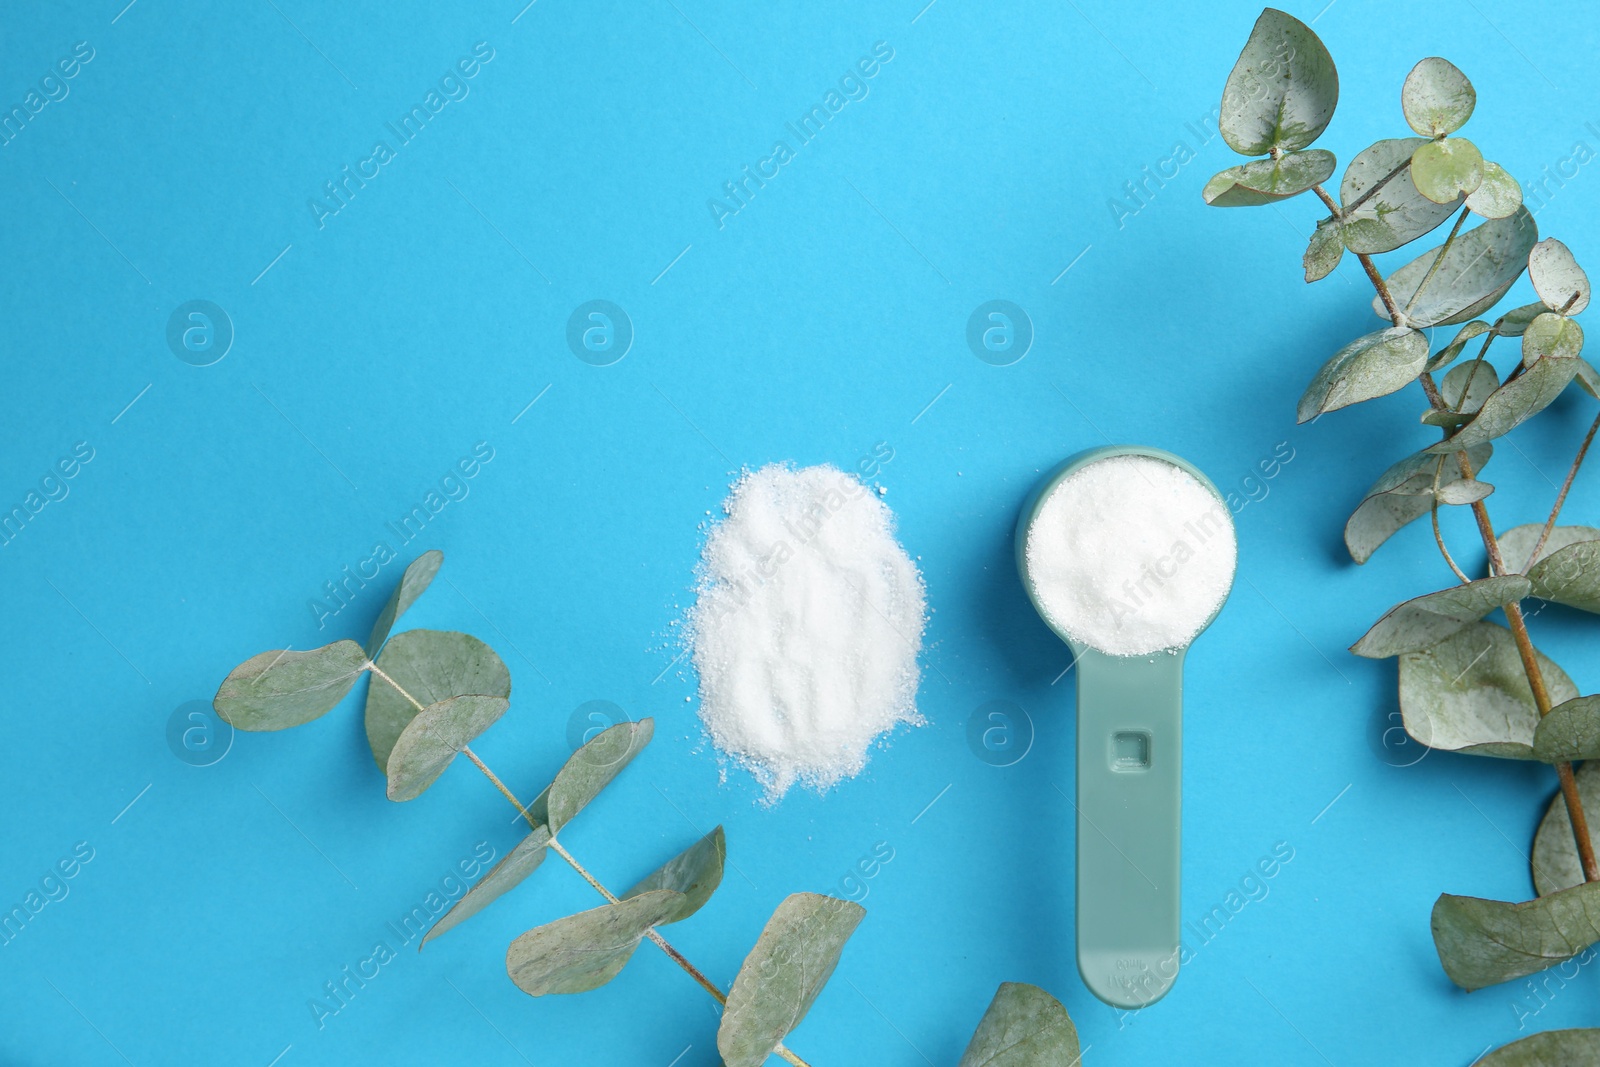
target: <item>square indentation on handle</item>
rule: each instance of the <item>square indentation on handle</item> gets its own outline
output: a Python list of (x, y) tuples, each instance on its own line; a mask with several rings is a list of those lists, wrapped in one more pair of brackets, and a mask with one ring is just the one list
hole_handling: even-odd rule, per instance
[(1112, 736), (1111, 755), (1112, 770), (1119, 772), (1134, 772), (1147, 770), (1150, 766), (1151, 737), (1149, 733), (1144, 731), (1118, 731)]

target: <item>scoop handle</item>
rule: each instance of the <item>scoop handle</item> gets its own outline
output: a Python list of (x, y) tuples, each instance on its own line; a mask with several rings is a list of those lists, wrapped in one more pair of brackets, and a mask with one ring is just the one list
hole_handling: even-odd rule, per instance
[(1079, 972), (1091, 992), (1110, 1005), (1130, 1009), (1144, 1006), (1164, 996), (1177, 976), (1179, 962), (1181, 817), (1182, 651), (1130, 657), (1111, 656), (1093, 649), (1077, 649), (1077, 897), (1076, 930)]

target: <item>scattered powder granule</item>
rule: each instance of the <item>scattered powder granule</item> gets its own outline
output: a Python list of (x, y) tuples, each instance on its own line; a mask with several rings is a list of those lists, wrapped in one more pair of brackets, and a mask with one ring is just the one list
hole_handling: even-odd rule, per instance
[(697, 601), (688, 614), (688, 637), (699, 678), (700, 716), (717, 748), (751, 770), (775, 802), (796, 782), (822, 791), (863, 769), (871, 742), (900, 723), (921, 724), (915, 704), (926, 603), (922, 577), (893, 536), (893, 512), (857, 479), (828, 464), (800, 469), (774, 464), (742, 475), (724, 503), (725, 518), (711, 527), (698, 570)]
[(1080, 643), (1116, 655), (1139, 655), (1186, 646), (1217, 610), (1231, 587), (1238, 550), (1230, 511), (1220, 499), (1191, 474), (1164, 460), (1139, 455), (1121, 455), (1090, 463), (1063, 480), (1051, 492), (1028, 530), (1025, 551), (1035, 591), (1049, 621)]

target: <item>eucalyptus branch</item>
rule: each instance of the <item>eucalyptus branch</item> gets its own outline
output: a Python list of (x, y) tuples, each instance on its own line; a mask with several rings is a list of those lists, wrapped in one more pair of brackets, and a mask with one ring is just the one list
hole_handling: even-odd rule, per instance
[[(653, 943), (721, 1005), (727, 1002), (726, 994), (654, 928), (646, 929), (644, 936)], [(620, 900), (552, 835), (547, 846), (559, 856), (610, 904), (619, 904)], [(462, 751), (518, 811), (532, 828), (538, 829), (539, 824), (528, 809), (490, 768), (466, 747)], [(779, 1042), (772, 1052), (796, 1067), (809, 1067), (808, 1063)], [(404, 694), (405, 690), (395, 687)]]
[[(1452, 982), (1469, 991), (1526, 976), (1600, 946), (1600, 874), (1572, 759), (1600, 759), (1600, 696), (1580, 697), (1570, 678), (1533, 648), (1522, 600), (1532, 594), (1596, 612), (1595, 534), (1580, 531), (1561, 575), (1536, 562), (1551, 543), (1562, 507), (1600, 424), (1590, 426), (1545, 523), (1516, 529), (1534, 551), (1519, 573), (1508, 566), (1475, 471), (1488, 457), (1491, 443), (1550, 405), (1582, 369), (1583, 333), (1569, 317), (1591, 301), (1591, 280), (1563, 241), (1540, 237), (1517, 179), (1457, 132), (1473, 115), (1478, 97), (1465, 73), (1441, 57), (1422, 58), (1405, 77), (1399, 104), (1414, 139), (1389, 137), (1372, 144), (1347, 163), (1340, 188), (1351, 189), (1383, 175), (1343, 207), (1314, 178), (1333, 179), (1334, 163), (1311, 145), (1326, 129), (1338, 102), (1339, 80), (1331, 56), (1310, 25), (1270, 8), (1257, 21), (1224, 89), (1223, 121), (1230, 145), (1246, 156), (1273, 155), (1222, 171), (1206, 184), (1202, 197), (1215, 207), (1257, 206), (1312, 190), (1329, 212), (1300, 256), (1307, 282), (1328, 276), (1346, 250), (1358, 259), (1391, 326), (1351, 340), (1325, 360), (1298, 403), (1298, 420), (1395, 393), (1415, 379), (1431, 407), (1423, 422), (1444, 428), (1444, 440), (1396, 462), (1377, 479), (1345, 524), (1344, 543), (1358, 565), (1405, 526), (1428, 512), (1437, 548), (1459, 584), (1391, 607), (1350, 649), (1371, 659), (1397, 658), (1400, 705), (1407, 733), (1429, 748), (1539, 760), (1555, 766), (1562, 800), (1549, 803), (1529, 857), (1538, 897), (1517, 903), (1441, 893), (1429, 923), (1440, 962)], [(1529, 1054), (1562, 1063), (1592, 1062), (1600, 1030), (1547, 1031), (1485, 1059), (1518, 1064)], [(1525, 271), (1539, 300), (1486, 325), (1471, 321), (1448, 347), (1433, 355), (1422, 329), (1458, 319), (1457, 310), (1492, 307)], [(1439, 515), (1445, 503), (1468, 503), (1489, 560), (1489, 577), (1473, 581), (1451, 552)], [(1398, 249), (1432, 232), (1454, 215), (1447, 238), (1385, 277), (1362, 248)], [(1495, 336), (1521, 336), (1524, 357), (1501, 379), (1486, 357)], [(1432, 371), (1459, 356), (1469, 337), (1486, 332), (1474, 363), (1436, 380)], [(1503, 608), (1507, 625), (1484, 621), (1494, 607)], [(1305, 60), (1279, 68), (1270, 64), (1285, 53)], [(1277, 74), (1267, 92), (1258, 85), (1263, 69)], [(1559, 822), (1563, 810), (1570, 820), (1571, 844)], [(1483, 217), (1483, 225), (1465, 229), (1469, 213)]]

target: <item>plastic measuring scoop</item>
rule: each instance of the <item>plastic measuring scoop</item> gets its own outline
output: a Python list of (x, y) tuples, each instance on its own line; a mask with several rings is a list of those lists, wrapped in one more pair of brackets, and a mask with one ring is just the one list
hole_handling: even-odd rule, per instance
[[(1131, 1010), (1162, 998), (1177, 978), (1180, 950), (1182, 669), (1187, 646), (1130, 656), (1110, 654), (1077, 641), (1049, 619), (1032, 578), (1026, 552), (1028, 532), (1058, 484), (1090, 464), (1118, 456), (1142, 456), (1170, 463), (1191, 475), (1222, 503), (1223, 497), (1199, 470), (1176, 455), (1154, 448), (1115, 445), (1079, 453), (1052, 470), (1031, 493), (1018, 520), (1015, 543), (1018, 570), (1031, 602), (1044, 620), (1072, 649), (1077, 672), (1076, 929), (1078, 970), (1089, 989), (1106, 1003)], [(1190, 641), (1211, 624), (1221, 603), (1190, 637)]]

